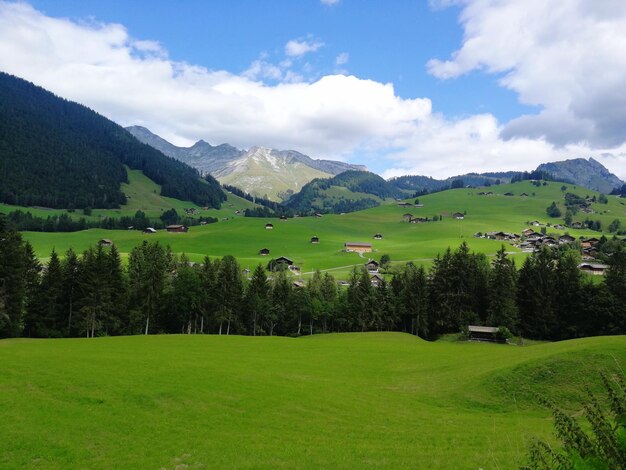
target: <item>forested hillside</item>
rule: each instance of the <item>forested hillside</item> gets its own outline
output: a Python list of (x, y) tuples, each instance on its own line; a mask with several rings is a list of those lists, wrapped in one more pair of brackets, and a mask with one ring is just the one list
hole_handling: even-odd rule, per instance
[[(331, 213), (351, 212), (377, 206), (384, 198), (406, 197), (401, 191), (376, 174), (364, 171), (352, 171), (344, 172), (332, 178), (326, 179), (316, 179), (305, 185), (300, 192), (291, 197), (283, 206), (295, 211), (304, 213), (312, 211)], [(347, 190), (340, 193), (331, 189), (338, 188)]]
[(197, 171), (140, 142), (120, 126), (82, 105), (62, 99), (31, 83), (4, 73), (0, 73), (0, 202), (25, 206), (34, 205), (55, 208), (113, 208), (125, 203), (126, 199), (119, 186), (128, 179), (124, 165), (140, 170), (151, 179), (162, 186), (161, 195), (195, 202), (200, 205), (218, 208), (225, 197), (217, 182), (211, 176), (202, 182)]

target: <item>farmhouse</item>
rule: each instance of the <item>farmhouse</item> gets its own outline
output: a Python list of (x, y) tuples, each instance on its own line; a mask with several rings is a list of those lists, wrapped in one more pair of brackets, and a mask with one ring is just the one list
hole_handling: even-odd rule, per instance
[(297, 288), (301, 288), (305, 287), (305, 283), (301, 281), (294, 281), (293, 283), (293, 287), (299, 289)]
[(526, 237), (531, 236), (529, 235), (535, 234), (535, 232), (534, 230), (530, 228), (527, 228), (522, 231), (522, 235)]
[(280, 218), (281, 221), (285, 221), (287, 220), (287, 216), (283, 215), (281, 215)]
[(522, 197), (528, 197), (528, 194), (524, 192), (519, 195)]
[(408, 207), (412, 206), (412, 204), (407, 202), (398, 202), (398, 206), (401, 207)]
[(184, 233), (188, 231), (187, 227), (183, 225), (173, 224), (174, 225), (169, 225), (165, 228), (168, 232), (177, 233)]
[(368, 243), (356, 242), (346, 242), (345, 241), (344, 246), (346, 252), (360, 252), (358, 253), (371, 252), (372, 250), (372, 244)]
[(153, 228), (151, 227), (148, 227), (143, 230), (144, 235), (145, 234), (153, 234), (158, 232)]
[(265, 225), (265, 229), (268, 230), (272, 230), (274, 228), (272, 223), (268, 223)]
[(270, 251), (268, 248), (261, 248), (263, 249), (259, 250), (259, 255), (264, 256), (265, 256), (269, 255)]
[(558, 240), (559, 242), (559, 244), (571, 243), (575, 241), (575, 237), (573, 237), (567, 234), (563, 234), (565, 235), (561, 235)]
[(603, 264), (591, 263), (582, 263), (577, 267), (584, 272), (593, 275), (604, 275), (606, 270), (608, 269), (608, 265)]
[(292, 266), (293, 265), (293, 261), (286, 257), (282, 256), (277, 258), (273, 261), (277, 264), (284, 264), (288, 266)]
[(103, 246), (112, 246), (113, 244), (112, 240), (108, 239), (101, 239), (100, 241), (99, 239), (98, 245)]
[(381, 240), (383, 238), (382, 234), (378, 233), (377, 233), (372, 237), (376, 240)]
[(320, 213), (317, 212), (313, 215), (318, 218), (320, 218), (324, 216)]
[(413, 217), (413, 215), (409, 213), (406, 213), (402, 216), (404, 221), (410, 222)]
[(458, 220), (463, 220), (464, 218), (464, 214), (459, 212), (455, 212), (452, 216), (454, 218)]
[(367, 269), (370, 274), (378, 273), (379, 267), (379, 263), (374, 260), (369, 260), (367, 264), (365, 265)]
[(384, 278), (378, 274), (373, 274), (370, 278), (371, 285), (374, 287), (378, 287), (384, 282)]
[(312, 238), (311, 236), (310, 243), (314, 244), (318, 244), (319, 242), (319, 237), (315, 236), (313, 236)]
[(288, 267), (289, 271), (290, 271), (295, 274), (300, 274), (300, 267), (295, 265), (289, 265)]
[(494, 327), (470, 325), (468, 327), (468, 339), (472, 341), (500, 342), (503, 343), (507, 341), (499, 337), (499, 327)]
[(505, 196), (514, 196), (514, 193), (510, 192), (508, 192), (503, 195)]

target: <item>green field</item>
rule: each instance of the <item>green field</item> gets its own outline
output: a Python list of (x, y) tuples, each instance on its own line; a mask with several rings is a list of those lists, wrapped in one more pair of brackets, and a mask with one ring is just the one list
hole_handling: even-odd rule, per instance
[(601, 337), (522, 347), (445, 341), (430, 343), (400, 332), (321, 335), (303, 338), (200, 336), (150, 336), (49, 340), (0, 340), (0, 395), (2, 448), (0, 468), (207, 468), (514, 468), (524, 463), (530, 437), (552, 439), (552, 421), (548, 412), (536, 404), (538, 395), (551, 398), (570, 411), (579, 410), (586, 383), (599, 390), (597, 372), (626, 367), (626, 337)]
[[(306, 272), (329, 269), (338, 277), (346, 277), (351, 266), (365, 262), (356, 254), (342, 252), (344, 241), (373, 242), (374, 251), (371, 257), (378, 258), (383, 254), (389, 254), (394, 262), (413, 260), (426, 264), (449, 246), (455, 248), (464, 240), (476, 251), (493, 254), (500, 248), (502, 242), (473, 238), (473, 233), (500, 230), (520, 233), (531, 220), (559, 223), (562, 219), (548, 219), (545, 209), (554, 200), (562, 206), (564, 192), (560, 191), (561, 183), (550, 183), (546, 186), (535, 187), (529, 181), (488, 188), (498, 194), (491, 196), (480, 196), (476, 194), (486, 189), (457, 189), (419, 197), (424, 208), (400, 207), (394, 202), (363, 211), (339, 215), (326, 215), (321, 218), (309, 217), (296, 218), (285, 221), (234, 216), (235, 207), (226, 206), (223, 210), (230, 218), (215, 224), (192, 228), (185, 234), (158, 233), (152, 236), (135, 231), (92, 230), (72, 233), (24, 233), (24, 237), (33, 244), (39, 257), (47, 257), (52, 249), (62, 252), (71, 247), (80, 252), (104, 237), (112, 239), (123, 254), (145, 239), (156, 240), (171, 245), (174, 252), (185, 252), (192, 260), (199, 261), (206, 255), (213, 257), (235, 255), (244, 267), (255, 267), (259, 262), (267, 263), (268, 257), (258, 256), (260, 248), (270, 248), (270, 257), (288, 256)], [(589, 215), (595, 220), (601, 219), (605, 228), (615, 218), (622, 220), (622, 227), (626, 228), (626, 207), (623, 200), (610, 196), (608, 204), (592, 204), (596, 214)], [(420, 224), (409, 224), (402, 221), (402, 215), (407, 212), (424, 217), (444, 215), (443, 221)], [(574, 236), (599, 236), (598, 232), (586, 230), (570, 230)], [(570, 185), (568, 190), (583, 196), (598, 194), (583, 188), (575, 188)], [(458, 211), (468, 213), (463, 221), (452, 219), (449, 215)], [(510, 247), (519, 264), (527, 254)], [(320, 237), (320, 243), (316, 245), (309, 243), (313, 235)], [(371, 240), (376, 232), (383, 233), (383, 240)], [(267, 222), (274, 223), (274, 230), (264, 230)], [(502, 194), (512, 191), (517, 196), (509, 197)], [(578, 213), (575, 220), (584, 219), (585, 214)], [(519, 197), (522, 192), (529, 193), (530, 197)], [(548, 228), (548, 232), (565, 233)]]

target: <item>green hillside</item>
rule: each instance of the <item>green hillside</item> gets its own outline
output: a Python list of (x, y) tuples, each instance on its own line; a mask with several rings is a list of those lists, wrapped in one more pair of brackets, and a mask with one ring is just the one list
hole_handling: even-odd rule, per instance
[(50, 340), (0, 340), (2, 385), (0, 389), (0, 405), (4, 411), (0, 429), (5, 444), (0, 459), (1, 468), (290, 468), (516, 468), (525, 462), (530, 437), (553, 439), (550, 413), (536, 404), (535, 393), (555, 400), (568, 411), (578, 410), (587, 384), (598, 390), (597, 370), (614, 371), (626, 367), (626, 337), (601, 337), (526, 347), (454, 342), (429, 343), (412, 336), (396, 333), (320, 335), (296, 339), (274, 337), (164, 336)]
[(132, 170), (127, 168), (128, 178), (128, 183), (122, 183), (121, 188), (127, 199), (127, 203), (118, 209), (93, 209), (91, 216), (84, 216), (82, 209), (71, 212), (64, 209), (54, 209), (39, 207), (26, 207), (0, 203), (0, 212), (7, 213), (17, 210), (27, 211), (38, 217), (66, 214), (74, 219), (82, 217), (88, 220), (97, 220), (103, 217), (110, 217), (133, 216), (137, 210), (142, 210), (149, 218), (157, 218), (166, 210), (173, 208), (182, 214), (186, 208), (192, 208), (197, 210), (195, 217), (206, 216), (220, 218), (236, 216), (234, 211), (257, 207), (253, 203), (230, 193), (226, 193), (227, 199), (219, 210), (210, 208), (206, 210), (191, 201), (183, 201), (161, 195), (161, 186), (147, 177), (139, 170)]
[[(306, 273), (318, 269), (332, 269), (337, 277), (346, 276), (352, 265), (364, 263), (364, 259), (353, 253), (342, 252), (345, 241), (371, 242), (375, 251), (370, 256), (377, 259), (383, 254), (389, 254), (393, 262), (415, 260), (425, 263), (449, 246), (456, 247), (465, 239), (473, 250), (493, 255), (503, 242), (473, 238), (474, 233), (500, 230), (520, 233), (533, 220), (556, 223), (562, 220), (547, 218), (546, 208), (553, 200), (562, 205), (563, 197), (560, 183), (550, 183), (546, 186), (535, 187), (528, 181), (490, 188), (498, 194), (490, 196), (479, 196), (480, 189), (458, 189), (433, 194), (419, 198), (424, 207), (401, 207), (395, 202), (366, 210), (342, 215), (325, 215), (321, 217), (303, 217), (280, 221), (276, 219), (245, 218), (228, 214), (229, 220), (215, 224), (193, 228), (186, 234), (159, 233), (148, 237), (171, 245), (175, 252), (186, 252), (192, 260), (199, 261), (206, 255), (213, 257), (231, 254), (237, 257), (242, 265), (253, 267), (260, 262), (267, 263), (268, 257), (258, 256), (260, 248), (270, 248), (270, 257), (284, 256), (291, 257)], [(24, 237), (33, 244), (38, 255), (46, 258), (52, 249), (62, 252), (71, 247), (80, 252), (104, 237), (112, 239), (124, 254), (148, 236), (134, 231), (111, 231), (95, 229), (76, 233), (24, 233)], [(597, 213), (590, 216), (600, 220), (606, 228), (615, 217), (626, 227), (626, 208), (622, 199), (610, 196), (607, 204), (591, 204)], [(444, 220), (420, 224), (410, 224), (403, 221), (402, 215), (409, 212), (418, 217), (432, 217), (442, 215)], [(574, 236), (599, 236), (598, 232), (587, 230), (569, 230)], [(600, 195), (591, 191), (570, 186), (568, 190), (584, 195)], [(456, 211), (466, 212), (465, 220), (460, 221), (449, 216)], [(520, 263), (526, 254), (510, 247)], [(310, 244), (311, 236), (320, 236), (320, 244)], [(382, 233), (383, 240), (372, 240), (374, 233)], [(267, 230), (263, 227), (270, 221), (274, 224), (274, 230)], [(579, 212), (574, 219), (584, 219), (585, 214)], [(513, 192), (515, 196), (503, 196), (508, 192)], [(529, 193), (528, 197), (518, 196), (524, 192)], [(234, 210), (226, 204), (224, 210)]]

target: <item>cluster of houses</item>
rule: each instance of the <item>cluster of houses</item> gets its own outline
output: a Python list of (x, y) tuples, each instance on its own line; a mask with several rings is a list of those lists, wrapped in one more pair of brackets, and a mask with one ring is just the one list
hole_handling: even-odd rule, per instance
[[(482, 196), (492, 196), (495, 194), (491, 191), (489, 191), (487, 192), (482, 191), (475, 194)], [(511, 192), (507, 192), (503, 195), (510, 197), (515, 196), (515, 194)], [(518, 196), (523, 197), (528, 197), (529, 195), (527, 193), (523, 192)]]
[(196, 215), (199, 213), (197, 209), (193, 208), (184, 208), (184, 212), (188, 215)]

